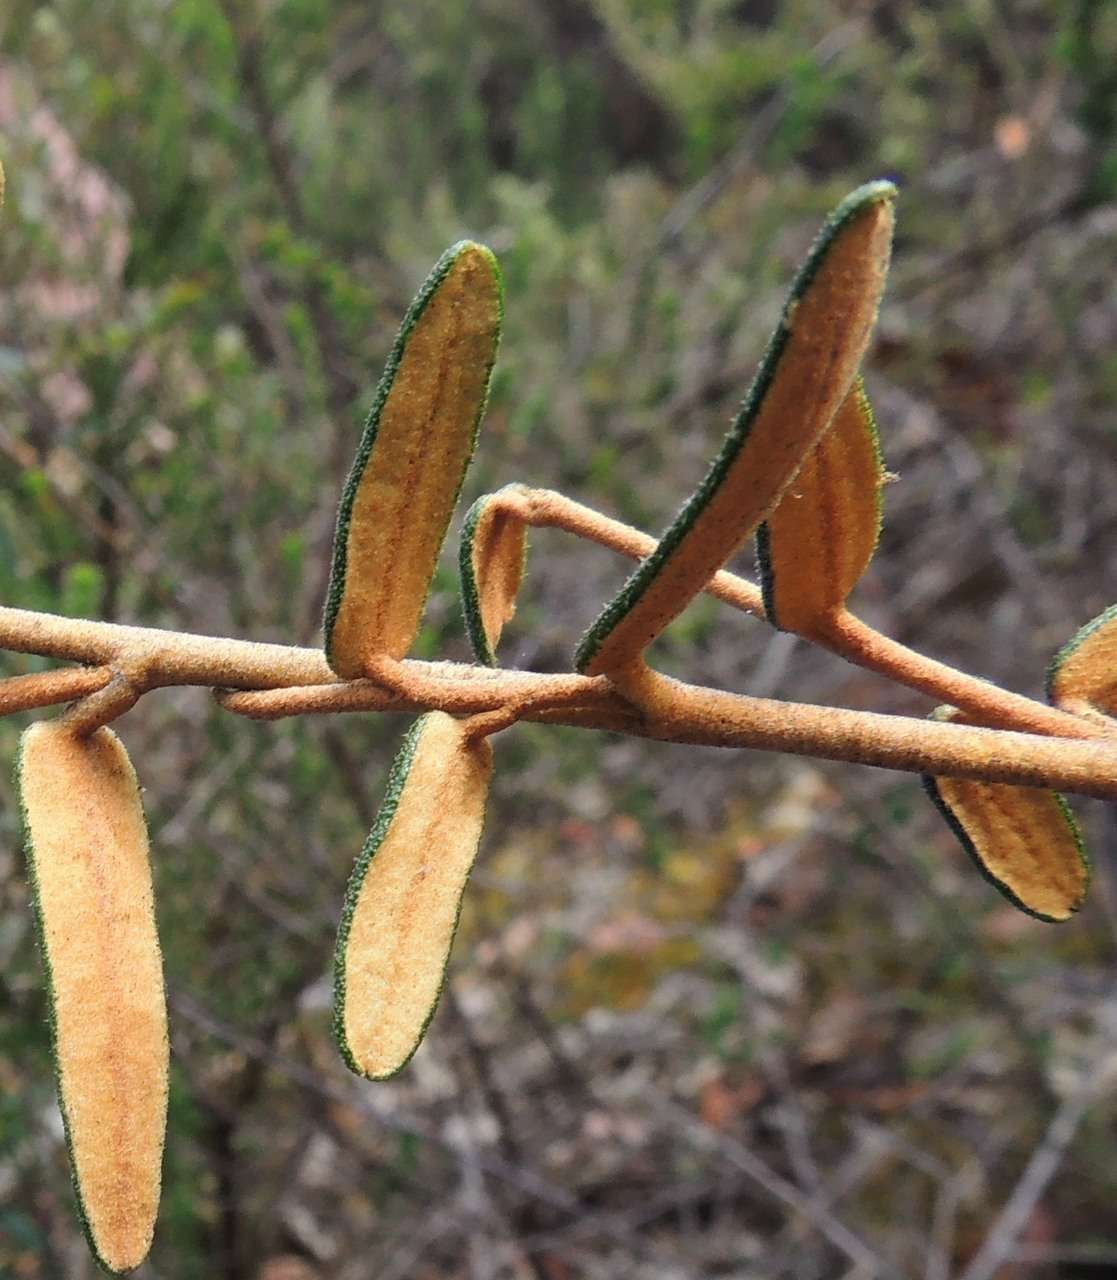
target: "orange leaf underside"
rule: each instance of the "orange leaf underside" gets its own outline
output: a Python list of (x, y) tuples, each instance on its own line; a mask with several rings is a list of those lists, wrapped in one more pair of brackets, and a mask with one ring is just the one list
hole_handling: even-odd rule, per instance
[(494, 648), (504, 626), (514, 616), (516, 595), (522, 576), (526, 535), (522, 522), (504, 513), (496, 512), (484, 525), (481, 543), (475, 553), (475, 563), (480, 590), (480, 605), (483, 624)]
[(166, 1112), (169, 1050), (160, 951), (155, 926), (147, 837), (135, 774), (119, 739), (106, 727), (87, 738), (77, 738), (57, 722), (40, 722), (26, 732), (21, 747), (18, 775), (41, 942), (48, 975), (58, 1087), (84, 1223), (95, 1253), (108, 1269), (122, 1272), (140, 1264), (150, 1246), (158, 1204)]
[(1039, 918), (1051, 921), (1065, 920), (1083, 904), (1089, 884), (1089, 868), (1075, 824), (1062, 798), (1049, 790), (970, 780), (938, 778), (929, 781), (930, 794), (985, 875), (1018, 905)]
[(770, 621), (788, 631), (809, 632), (818, 619), (841, 607), (869, 563), (876, 547), (880, 524), (880, 491), (884, 473), (871, 412), (859, 378), (840, 406), (831, 425), (804, 464), (763, 527), (761, 558), (766, 610)]
[(1055, 657), (1048, 674), (1048, 695), (1055, 704), (1065, 704), (1073, 700), (1080, 700), (1112, 715), (1117, 715), (1117, 605), (1085, 626)]
[(757, 380), (717, 462), (654, 552), (592, 626), (579, 649), (578, 669), (591, 676), (618, 669), (634, 661), (683, 609), (775, 506), (832, 419), (849, 390), (867, 346), (886, 276), (892, 226), (891, 188), (884, 184), (832, 233), (825, 254), (809, 279), (792, 298)]
[(458, 919), (461, 899), (477, 850), (492, 771), (492, 750), (488, 740), (468, 741), (464, 723), (438, 711), (424, 716), (404, 751), (413, 751), (404, 768), (394, 811), (384, 831), (375, 830), (355, 871), (338, 946), (338, 1032), (349, 1064), (368, 1078), (381, 1078), (399, 1071), (413, 1053), (435, 1008)]
[(446, 530), (473, 448), (477, 425), (484, 406), (499, 333), (501, 304), (499, 276), (489, 253), (473, 245), (460, 253), (410, 329), (375, 429), (375, 442), (353, 491), (345, 544), (344, 583), (329, 629), (328, 648), (332, 668), (347, 679), (363, 675), (370, 656), (405, 657), (414, 639)]
[(474, 504), (463, 523), (460, 570), (467, 629), (476, 659), (488, 665), (496, 665), (495, 652), (504, 627), (515, 615), (516, 599), (524, 574), (527, 543), (525, 526), (521, 520), (500, 506), (499, 495), (485, 495)]

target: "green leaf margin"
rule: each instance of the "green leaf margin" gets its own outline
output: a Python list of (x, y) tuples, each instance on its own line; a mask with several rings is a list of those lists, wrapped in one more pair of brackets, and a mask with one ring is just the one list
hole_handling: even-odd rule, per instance
[[(46, 930), (40, 894), (40, 888), (28, 814), (23, 795), (22, 776), (24, 745), (33, 725), (21, 733), (15, 761), (15, 780), (20, 819), (21, 845), (25, 856), (37, 945), (41, 958), (45, 977), (52, 1064), (58, 1102), (67, 1150), (71, 1184), (74, 1192), (79, 1221), (89, 1249), (98, 1266), (109, 1275), (126, 1275), (136, 1269), (116, 1270), (103, 1258), (98, 1249), (79, 1180), (70, 1118), (65, 1102), (58, 1044), (58, 1028), (56, 1010), (56, 988), (46, 940)], [(143, 791), (130, 758), (125, 750), (143, 815)], [(162, 952), (159, 946), (161, 967)]]
[(1055, 685), (1060, 669), (1067, 659), (1072, 656), (1089, 637), (1117, 618), (1117, 604), (1114, 604), (1079, 629), (1071, 639), (1058, 650), (1048, 665), (1045, 675), (1045, 691), (1049, 702), (1055, 703)]
[[(921, 780), (924, 790), (977, 868), (983, 878), (995, 888), (1016, 907), (1033, 918), (1046, 923), (1066, 923), (1066, 918), (1050, 916), (1035, 910), (1023, 902), (1009, 886), (995, 876), (986, 865), (964, 825), (951, 808), (940, 792), (935, 777), (923, 773)], [(1092, 872), (1092, 863), (1076, 819), (1065, 798), (1059, 792), (1051, 792), (1067, 822), (1079, 857), (1086, 872), (1086, 889), (1088, 890)]]
[(330, 665), (333, 627), (343, 599), (348, 558), (348, 539), (354, 502), (376, 442), (381, 414), (391, 392), (411, 334), (426, 308), (460, 256), (469, 249), (479, 251), (488, 261), (493, 271), (497, 295), (496, 340), (486, 374), (486, 391), (481, 400), (473, 427), (470, 450), (446, 518), (443, 541), (473, 455), (491, 391), (491, 375), (498, 352), (505, 314), (503, 278), (497, 258), (487, 246), (466, 239), (456, 242), (440, 256), (408, 308), (375, 391), (372, 405), (364, 424), (360, 441), (339, 504), (323, 621), (324, 645), (327, 661)]

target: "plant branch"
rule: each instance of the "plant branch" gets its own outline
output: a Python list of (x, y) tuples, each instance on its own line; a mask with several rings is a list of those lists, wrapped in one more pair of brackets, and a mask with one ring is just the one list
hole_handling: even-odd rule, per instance
[(1117, 748), (1110, 739), (1092, 740), (1054, 739), (1011, 731), (748, 697), (694, 686), (663, 676), (641, 663), (613, 675), (616, 685), (645, 713), (644, 727), (628, 731), (653, 738), (693, 744), (763, 749), (949, 777), (968, 777), (1017, 785), (1059, 789), (1095, 796), (1117, 796)]
[[(176, 632), (0, 607), (0, 648), (93, 665), (119, 667), (124, 664), (143, 670), (147, 689), (172, 685), (226, 686), (253, 689), (279, 688), (294, 684), (308, 685), (338, 682), (320, 650)], [(75, 696), (68, 692), (60, 700)]]
[(1086, 718), (1049, 706), (957, 670), (920, 653), (878, 632), (844, 609), (827, 620), (812, 639), (851, 662), (963, 710), (986, 725), (1064, 738), (1104, 737), (1113, 731), (1098, 718)]
[[(637, 560), (644, 559), (655, 550), (659, 540), (622, 522), (604, 515), (555, 491), (510, 484), (493, 496), (499, 510), (516, 516), (530, 527), (552, 527), (560, 529)], [(706, 592), (739, 610), (765, 619), (760, 588), (729, 571), (718, 571), (706, 587)]]
[(112, 669), (106, 666), (99, 667), (58, 669), (9, 678), (0, 682), (0, 716), (60, 703), (87, 696), (105, 687), (113, 677)]
[[(386, 666), (381, 680), (339, 682), (319, 650), (136, 627), (0, 608), (0, 647), (114, 669), (127, 675), (133, 693), (173, 685), (221, 686), (220, 703), (229, 710), (265, 719), (310, 712), (444, 710), (459, 714), (498, 712), (515, 705), (525, 719), (612, 731), (662, 741), (778, 751), (930, 774), (1059, 789), (1117, 799), (1117, 746), (1087, 721), (1079, 740), (859, 711), (760, 699), (688, 685), (657, 674), (642, 665), (613, 678), (555, 675), (409, 660)], [(105, 697), (79, 714), (83, 731), (105, 722), (131, 703), (102, 688)], [(65, 699), (86, 681), (103, 687), (105, 672), (57, 675)], [(24, 705), (5, 704), (12, 711), (43, 704), (43, 684), (34, 684)]]
[[(820, 623), (818, 631), (804, 637), (852, 663), (933, 698), (964, 710), (986, 725), (1029, 733), (1070, 738), (1100, 737), (1112, 732), (1112, 726), (1100, 715), (1069, 708), (1056, 709), (953, 668), (910, 649), (870, 627), (845, 610)], [(534, 527), (556, 527), (638, 560), (650, 555), (657, 545), (655, 538), (601, 514), (554, 491), (510, 485), (493, 495), (499, 509)], [(766, 617), (758, 586), (724, 569), (715, 575), (706, 588), (708, 593), (737, 609), (762, 619)]]
[(80, 700), (67, 711), (62, 718), (63, 723), (77, 736), (86, 737), (118, 717), (133, 706), (142, 692), (142, 688), (120, 672), (114, 672), (110, 681), (105, 687)]

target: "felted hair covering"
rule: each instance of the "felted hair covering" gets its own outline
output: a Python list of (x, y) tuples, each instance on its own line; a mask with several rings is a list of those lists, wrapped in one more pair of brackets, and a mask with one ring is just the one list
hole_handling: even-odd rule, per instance
[(57, 721), (35, 723), (23, 736), (16, 769), (34, 907), (47, 980), (58, 1093), (82, 1222), (93, 1252), (103, 1267), (118, 1274), (140, 1265), (150, 1247), (158, 1205), (167, 1103), (169, 1052), (160, 948), (156, 931), (147, 836), (136, 776), (122, 743), (108, 727), (82, 738)]

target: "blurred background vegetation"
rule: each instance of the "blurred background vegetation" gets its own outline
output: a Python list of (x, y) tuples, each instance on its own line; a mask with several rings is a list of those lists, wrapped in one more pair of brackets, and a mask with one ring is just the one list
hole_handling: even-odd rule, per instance
[[(750, 377), (792, 272), (827, 208), (858, 182), (887, 175), (902, 185), (894, 271), (867, 373), (892, 471), (883, 544), (855, 603), (881, 629), (988, 678), (1037, 695), (1048, 656), (1117, 591), (1117, 5), (1096, 0), (411, 0), (7, 0), (0, 11), (0, 154), (9, 174), (0, 266), (0, 599), (13, 606), (315, 645), (336, 503), (375, 380), (409, 297), (442, 248), (466, 234), (493, 245), (507, 275), (507, 326), (491, 407), (465, 499), (514, 479), (551, 486), (656, 532), (701, 475)], [(1094, 845), (1093, 902), (1068, 926), (1044, 926), (1019, 915), (975, 874), (908, 776), (522, 726), (499, 741), (496, 790), (443, 1004), (423, 1050), (396, 1083), (369, 1087), (346, 1076), (328, 1034), (331, 948), (342, 891), (403, 725), (371, 716), (256, 724), (234, 720), (195, 689), (147, 697), (121, 725), (146, 791), (173, 1026), (174, 1068), (163, 1211), (146, 1277), (377, 1280), (904, 1276), (977, 1280), (1117, 1275), (1115, 1100), (1086, 1098), (1077, 1081), (1111, 1079), (1117, 1035), (1115, 826), (1100, 804), (1077, 805)], [(72, 1207), (11, 787), (4, 782), (0, 852), (0, 1276), (91, 1277)], [(922, 714), (927, 703), (702, 599), (656, 648), (664, 668), (744, 692)], [(540, 531), (506, 663), (565, 670), (578, 635), (629, 569), (607, 553)], [(449, 547), (421, 639), (422, 656), (467, 657)], [(11, 760), (22, 723), (0, 724), (2, 755)], [(43, 665), (7, 654), (5, 674)]]

